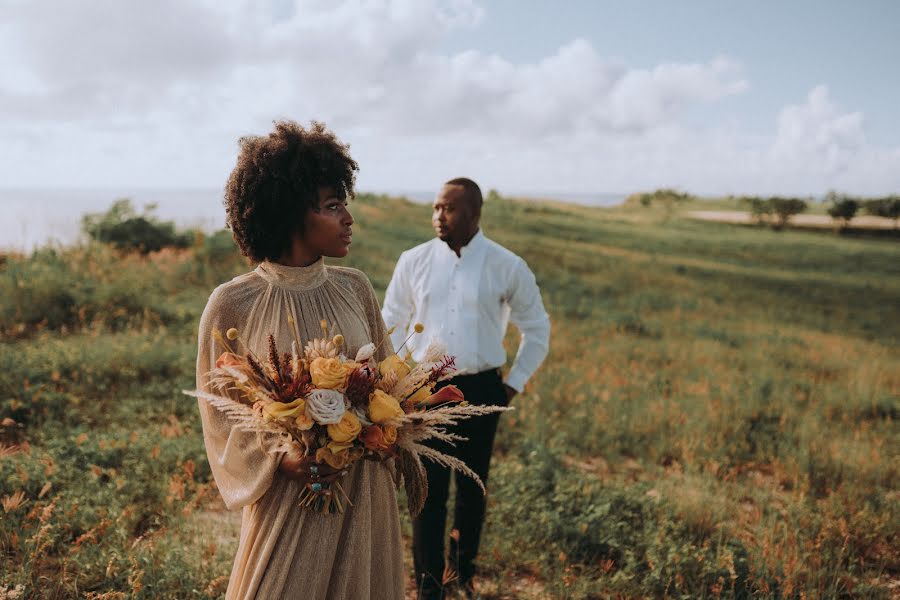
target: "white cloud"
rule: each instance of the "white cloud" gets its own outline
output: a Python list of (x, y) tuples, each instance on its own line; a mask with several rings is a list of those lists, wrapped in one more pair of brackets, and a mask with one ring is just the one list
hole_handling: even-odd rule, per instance
[(772, 157), (796, 168), (811, 168), (832, 174), (847, 170), (866, 142), (863, 127), (863, 116), (860, 112), (841, 113), (830, 98), (828, 88), (820, 84), (810, 92), (804, 104), (784, 106), (778, 117), (778, 130), (772, 150)]
[(361, 185), (381, 189), (422, 189), (450, 176), (471, 173), (489, 181), (488, 188), (543, 191), (624, 190), (672, 185), (703, 191), (796, 187), (811, 191), (838, 183), (897, 186), (897, 151), (872, 149), (865, 141), (862, 114), (840, 112), (824, 87), (813, 90), (805, 103), (784, 108), (767, 137), (722, 122), (689, 128), (683, 115), (745, 93), (751, 88), (740, 63), (720, 56), (693, 63), (669, 62), (639, 69), (601, 55), (587, 39), (574, 39), (540, 59), (525, 64), (474, 49), (450, 54), (441, 51), (441, 42), (458, 31), (479, 27), (485, 10), (472, 0), (272, 0), (265, 2), (70, 0), (64, 3), (9, 1), (0, 35), (0, 179), (10, 185), (93, 185), (220, 186), (227, 175), (240, 135), (266, 132), (274, 118), (321, 119), (351, 143), (362, 168)]

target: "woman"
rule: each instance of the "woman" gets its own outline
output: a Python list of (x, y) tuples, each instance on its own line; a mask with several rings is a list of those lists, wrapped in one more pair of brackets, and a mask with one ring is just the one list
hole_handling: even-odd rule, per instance
[[(254, 270), (214, 289), (200, 322), (197, 388), (208, 389), (206, 376), (222, 349), (215, 346), (213, 332), (237, 328), (243, 341), (258, 355), (265, 355), (267, 335), (274, 334), (279, 348), (286, 350), (292, 341), (291, 327), (297, 326), (303, 341), (322, 336), (320, 321), (330, 323), (329, 335), (342, 333), (349, 356), (370, 341), (380, 342), (386, 334), (375, 294), (366, 276), (358, 270), (324, 265), (324, 257), (344, 257), (351, 243), (353, 219), (347, 208), (358, 167), (343, 144), (321, 124), (313, 122), (309, 129), (285, 120), (269, 136), (241, 138), (239, 158), (225, 189), (226, 219), (243, 254), (258, 264)], [(228, 419), (201, 401), (200, 407), (207, 453), (216, 483), (229, 509), (242, 508), (241, 536), (226, 595), (227, 599), (329, 598), (390, 599), (403, 597), (404, 579), (398, 510), (390, 471), (384, 463), (359, 461), (340, 479), (353, 504), (342, 513), (330, 514), (299, 508), (296, 499), (311, 477), (329, 477), (329, 470), (295, 456), (274, 455), (265, 451), (266, 438), (232, 430)], [(379, 360), (391, 351), (389, 340), (381, 345)]]

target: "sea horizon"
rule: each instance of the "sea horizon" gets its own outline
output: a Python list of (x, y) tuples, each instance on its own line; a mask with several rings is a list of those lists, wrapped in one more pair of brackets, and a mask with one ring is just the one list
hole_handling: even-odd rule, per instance
[[(129, 198), (139, 213), (148, 205), (155, 205), (154, 214), (161, 219), (173, 221), (181, 228), (194, 228), (209, 232), (225, 227), (221, 188), (48, 188), (0, 188), (0, 250), (26, 252), (51, 244), (68, 245), (84, 239), (80, 227), (82, 215), (105, 212), (116, 199)], [(516, 198), (540, 200), (555, 200), (593, 206), (611, 206), (621, 203), (627, 195), (623, 193), (593, 193), (539, 192), (517, 193), (512, 192), (504, 194)], [(423, 190), (360, 190), (361, 194), (367, 192), (405, 197), (414, 202), (430, 202), (436, 192)]]

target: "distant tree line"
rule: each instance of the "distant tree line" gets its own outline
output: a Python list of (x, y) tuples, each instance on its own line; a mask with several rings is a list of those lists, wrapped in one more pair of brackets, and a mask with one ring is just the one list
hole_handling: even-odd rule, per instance
[[(827, 213), (833, 218), (840, 229), (848, 227), (853, 218), (862, 210), (869, 215), (892, 219), (896, 229), (900, 215), (900, 196), (896, 195), (866, 199), (830, 191), (824, 197), (823, 203), (827, 205)], [(768, 223), (777, 228), (783, 228), (792, 216), (807, 211), (810, 202), (799, 198), (774, 197), (764, 198), (751, 196), (739, 197), (740, 203), (747, 206), (756, 223)]]
[[(835, 222), (836, 228), (844, 229), (850, 226), (852, 220), (861, 213), (893, 220), (895, 229), (900, 225), (900, 195), (891, 195), (873, 198), (863, 198), (840, 193), (832, 190), (827, 193), (821, 202), (827, 206), (826, 210)], [(733, 202), (749, 211), (756, 224), (767, 224), (776, 229), (784, 228), (793, 216), (807, 211), (817, 201), (811, 197), (806, 198), (774, 196), (769, 197), (751, 196), (727, 196), (729, 205)], [(655, 206), (664, 206), (667, 215), (671, 215), (677, 204), (701, 199), (688, 193), (664, 187), (655, 191), (632, 194), (625, 199), (625, 205), (646, 207)]]
[(900, 217), (900, 195), (893, 195), (877, 198), (865, 199), (844, 194), (829, 190), (825, 197), (825, 202), (829, 205), (828, 214), (843, 227), (847, 227), (860, 210), (871, 216), (876, 216), (890, 219), (894, 221), (894, 227), (897, 228)]
[(808, 208), (808, 201), (799, 198), (775, 196), (766, 198), (751, 196), (739, 197), (739, 204), (747, 206), (754, 220), (760, 224), (767, 223), (778, 229), (785, 227), (792, 216), (805, 212)]

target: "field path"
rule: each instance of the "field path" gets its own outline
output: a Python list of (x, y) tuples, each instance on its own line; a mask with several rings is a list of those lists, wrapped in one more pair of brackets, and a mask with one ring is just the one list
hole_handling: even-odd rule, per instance
[[(755, 224), (754, 220), (750, 213), (739, 211), (690, 211), (685, 214), (690, 218), (700, 220), (736, 224)], [(800, 214), (790, 217), (789, 225), (800, 227), (823, 229), (835, 228), (836, 221), (827, 215)], [(851, 224), (853, 228), (862, 229), (892, 229), (896, 226), (893, 220), (882, 217), (870, 216), (866, 215), (853, 218)]]

